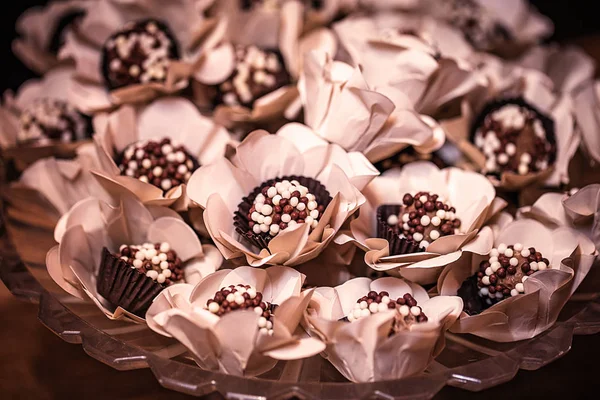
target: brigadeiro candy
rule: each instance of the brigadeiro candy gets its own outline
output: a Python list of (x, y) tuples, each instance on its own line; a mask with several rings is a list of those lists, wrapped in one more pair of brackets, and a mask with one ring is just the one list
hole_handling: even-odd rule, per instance
[(520, 98), (513, 98), (490, 103), (483, 110), (473, 125), (473, 141), (476, 146), (487, 157), (483, 173), (499, 176), (504, 172), (510, 172), (520, 175), (542, 172), (553, 166), (556, 159), (556, 139), (553, 120), (544, 115)]
[(220, 317), (227, 313), (237, 310), (252, 310), (261, 317), (257, 321), (259, 332), (263, 334), (273, 335), (273, 312), (276, 306), (263, 301), (263, 294), (250, 285), (239, 284), (223, 287), (217, 292), (213, 298), (207, 300), (206, 309), (212, 313)]
[(331, 201), (331, 197), (323, 185), (315, 179), (297, 176), (277, 178), (268, 181), (253, 190), (251, 194), (240, 204), (234, 218), (234, 224), (238, 232), (260, 248), (267, 248), (270, 240), (289, 227), (304, 223), (309, 224), (311, 230), (317, 227), (320, 218)]
[[(504, 299), (524, 293), (524, 283), (528, 277), (537, 271), (542, 271), (550, 267), (550, 261), (533, 247), (527, 247), (520, 243), (509, 245), (502, 243), (491, 250), (489, 259), (481, 261), (479, 265), (479, 270), (473, 277), (466, 280), (458, 291), (458, 295), (463, 299), (465, 306), (465, 311), (471, 315), (477, 314), (483, 310)], [(474, 293), (472, 289), (473, 285), (477, 287), (476, 298), (472, 297)]]
[(185, 183), (189, 180), (191, 173), (199, 167), (199, 164), (195, 157), (190, 154), (184, 146), (172, 142), (170, 138), (165, 138), (159, 141), (155, 140), (134, 143), (126, 147), (117, 164), (122, 175), (133, 177), (138, 179), (143, 182), (151, 184), (166, 191)]
[(112, 34), (105, 42), (102, 51), (102, 71), (107, 87), (111, 90), (135, 84), (155, 82), (162, 82), (166, 80), (169, 63), (180, 58), (180, 54), (176, 40), (170, 30), (165, 23), (154, 19), (145, 19), (128, 23), (118, 31)]
[(164, 288), (176, 283), (183, 282), (184, 276), (181, 260), (167, 241), (160, 243), (145, 243), (141, 245), (121, 245), (118, 253), (111, 253), (105, 246), (102, 251), (102, 259), (97, 280), (97, 292), (106, 299), (115, 307), (120, 307), (143, 318), (146, 311), (154, 299)]
[(460, 233), (461, 221), (456, 216), (456, 209), (441, 196), (427, 192), (418, 192), (414, 196), (409, 193), (403, 194), (403, 205), (385, 205), (379, 206), (377, 211), (378, 237), (387, 239), (390, 244), (390, 254), (406, 254), (421, 251), (425, 251), (430, 244), (441, 237)]
[(282, 58), (279, 52), (260, 48), (252, 45), (248, 46), (235, 45), (235, 68), (231, 76), (217, 87), (217, 104), (224, 104), (228, 106), (240, 106), (251, 108), (257, 99), (289, 84), (291, 79), (286, 69)]
[(47, 97), (35, 99), (29, 106), (22, 111), (19, 120), (19, 129), (17, 140), (20, 145), (31, 144), (46, 144), (52, 141), (56, 141), (64, 143), (69, 143), (91, 137), (91, 127), (89, 117), (82, 114), (66, 101)]

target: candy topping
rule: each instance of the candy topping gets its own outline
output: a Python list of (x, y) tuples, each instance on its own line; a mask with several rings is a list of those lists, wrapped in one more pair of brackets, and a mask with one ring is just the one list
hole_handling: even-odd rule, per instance
[(206, 304), (206, 309), (217, 316), (221, 316), (232, 311), (239, 310), (253, 310), (256, 314), (260, 316), (258, 320), (258, 326), (260, 333), (271, 335), (273, 334), (273, 316), (272, 312), (274, 305), (263, 302), (263, 294), (250, 285), (237, 284), (223, 287), (217, 292), (213, 298), (208, 300)]
[(193, 171), (199, 167), (199, 165), (195, 158), (189, 153), (183, 145), (177, 145), (168, 138), (165, 138), (160, 141), (150, 140), (131, 144), (125, 150), (118, 164), (121, 174), (136, 178), (143, 182), (149, 183), (165, 191), (182, 184), (187, 183)]
[(183, 281), (183, 276), (182, 261), (171, 247), (168, 242), (154, 244), (150, 243), (145, 243), (142, 245), (121, 245), (117, 256), (139, 272), (144, 274), (148, 277), (160, 284), (167, 286)]
[(122, 29), (112, 35), (104, 44), (102, 66), (104, 78), (109, 89), (115, 89), (135, 84), (155, 82), (164, 82), (167, 77), (167, 70), (171, 61), (179, 59), (179, 51), (174, 37), (166, 25), (153, 19), (127, 23)]

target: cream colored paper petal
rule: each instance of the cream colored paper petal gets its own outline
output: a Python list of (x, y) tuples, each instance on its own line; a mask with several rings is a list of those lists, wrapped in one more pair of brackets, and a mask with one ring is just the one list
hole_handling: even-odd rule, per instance
[(534, 247), (546, 257), (548, 257), (554, 253), (554, 246), (551, 232), (540, 223), (533, 220), (518, 220), (505, 227), (495, 241), (496, 246), (501, 243), (510, 244), (521, 243), (525, 248)]
[(234, 49), (230, 43), (224, 43), (205, 53), (204, 59), (195, 73), (194, 76), (198, 81), (208, 85), (215, 85), (223, 82), (232, 75), (236, 63)]
[[(272, 303), (280, 305), (287, 299), (293, 296), (299, 296), (303, 284), (306, 277), (294, 269), (283, 267), (274, 266), (266, 269), (266, 271), (270, 281), (270, 292), (271, 290), (270, 298)], [(292, 327), (288, 326), (290, 332), (293, 331)]]
[(306, 358), (320, 353), (327, 347), (323, 342), (315, 338), (309, 338), (300, 339), (285, 346), (264, 352), (263, 354), (269, 357), (279, 360), (294, 360)]
[(78, 108), (85, 113), (92, 113), (100, 111), (105, 111), (113, 107), (113, 104), (107, 91), (102, 86), (86, 82), (80, 82), (76, 80), (71, 82), (69, 90), (69, 100), (71, 104), (76, 104)]
[(267, 180), (288, 175), (302, 175), (304, 171), (305, 165), (303, 157), (296, 147), (285, 139), (273, 135), (269, 135), (266, 131), (255, 131), (248, 136), (237, 148), (237, 159), (239, 166), (254, 176), (259, 182), (263, 182)]
[[(411, 286), (407, 283), (401, 279), (396, 278), (392, 277), (386, 277), (373, 280), (375, 281), (371, 282), (370, 289), (378, 293), (382, 291), (387, 291), (391, 300), (393, 301), (398, 298), (402, 297), (406, 294), (413, 294)], [(368, 292), (358, 297), (355, 301), (359, 298), (363, 296), (367, 295)], [(428, 296), (425, 297), (428, 299)]]
[(596, 162), (600, 162), (600, 119), (598, 111), (599, 105), (599, 101), (600, 85), (596, 82), (590, 82), (582, 87), (583, 88), (575, 93), (574, 98), (575, 105), (574, 110), (575, 115), (582, 134), (582, 140), (583, 140), (587, 151)]
[(215, 293), (223, 287), (222, 283), (223, 279), (232, 271), (226, 270), (220, 270), (202, 279), (194, 288), (189, 298), (190, 303), (195, 304), (200, 307), (203, 307), (206, 303), (207, 300), (215, 295)]
[(255, 348), (254, 344), (258, 335), (257, 325), (259, 316), (252, 311), (247, 311), (243, 310), (223, 315), (214, 328), (214, 333), (218, 337), (221, 344), (221, 351), (219, 354), (219, 359), (220, 369), (226, 373), (236, 375), (244, 375), (244, 371)]
[(153, 319), (159, 314), (174, 308), (179, 308), (185, 311), (185, 305), (181, 303), (187, 301), (194, 287), (192, 284), (175, 284), (162, 291), (153, 301), (145, 316), (146, 322), (152, 330), (166, 337), (171, 337), (167, 330), (166, 330)]
[(355, 278), (335, 288), (335, 290), (339, 299), (344, 315), (348, 315), (353, 309), (354, 305), (358, 299), (368, 294), (370, 290), (371, 280), (368, 278)]
[[(303, 314), (310, 302), (314, 289), (310, 289), (301, 293), (299, 289), (298, 289), (297, 293), (277, 303), (275, 299), (273, 300), (273, 304), (281, 304), (274, 312), (274, 318), (281, 324), (281, 328), (285, 328), (288, 332), (293, 333), (296, 329), (302, 319)], [(280, 299), (283, 297), (279, 295)]]
[(72, 273), (70, 269), (63, 269), (60, 261), (59, 252), (59, 246), (55, 246), (47, 253), (46, 260), (46, 266), (49, 274), (56, 284), (68, 293), (81, 299), (86, 299), (86, 295), (82, 288), (79, 286), (75, 277)]
[(203, 257), (190, 260), (186, 265), (184, 271), (184, 278), (186, 282), (195, 285), (207, 276), (213, 273), (220, 268), (223, 262), (223, 257), (217, 248), (214, 246), (206, 244), (208, 245), (202, 245), (203, 253), (204, 253)]
[(203, 254), (202, 246), (198, 238), (192, 229), (184, 222), (178, 219), (167, 217), (163, 217), (152, 222), (147, 228), (147, 239), (152, 243), (160, 243), (165, 242), (170, 243), (171, 247), (184, 262), (192, 258), (202, 256)]
[(68, 94), (73, 72), (73, 68), (69, 66), (60, 66), (51, 70), (44, 75), (42, 79), (38, 80), (30, 80), (21, 85), (14, 100), (17, 106), (22, 109), (26, 108), (31, 105), (33, 101), (42, 97), (47, 97), (50, 93), (52, 98), (65, 101), (68, 99)]
[(187, 189), (188, 196), (202, 207), (206, 208), (209, 196), (216, 193), (225, 201), (231, 212), (232, 216), (242, 198), (248, 195), (254, 187), (258, 186), (261, 182), (258, 178), (254, 178), (251, 174), (233, 166), (228, 160), (222, 158), (209, 165), (203, 166), (194, 172), (188, 182)]

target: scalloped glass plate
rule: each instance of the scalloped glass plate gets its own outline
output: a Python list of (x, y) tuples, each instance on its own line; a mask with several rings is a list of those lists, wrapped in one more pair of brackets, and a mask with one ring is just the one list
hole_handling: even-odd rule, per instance
[(20, 299), (39, 303), (39, 319), (48, 328), (69, 343), (80, 343), (90, 356), (118, 370), (150, 368), (161, 385), (167, 388), (192, 395), (201, 395), (217, 391), (227, 398), (242, 400), (302, 398), (309, 399), (338, 399), (383, 398), (407, 399), (430, 398), (447, 384), (472, 391), (479, 391), (510, 381), (519, 369), (536, 370), (569, 352), (573, 334), (592, 334), (600, 332), (600, 282), (598, 268), (594, 268), (581, 287), (565, 308), (555, 326), (533, 339), (514, 343), (496, 343), (468, 335), (447, 334), (445, 349), (423, 374), (399, 380), (357, 384), (348, 382), (324, 359), (319, 356), (291, 362), (279, 362), (274, 369), (257, 378), (242, 378), (202, 370), (187, 356), (185, 348), (176, 342), (156, 334), (144, 326), (109, 320), (91, 304), (72, 297), (60, 289), (47, 274), (44, 263), (47, 250), (54, 245), (52, 230), (57, 216), (46, 218), (31, 215), (27, 209), (15, 204), (4, 207), (0, 220), (0, 277), (12, 293)]

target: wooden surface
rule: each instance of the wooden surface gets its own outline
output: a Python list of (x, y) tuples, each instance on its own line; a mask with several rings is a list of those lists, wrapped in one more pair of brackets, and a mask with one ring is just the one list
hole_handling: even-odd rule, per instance
[[(0, 372), (0, 399), (182, 399), (186, 396), (163, 389), (148, 369), (122, 372), (114, 370), (88, 356), (79, 345), (68, 344), (45, 328), (37, 319), (37, 305), (18, 301), (0, 284)], [(479, 399), (540, 398), (597, 399), (600, 386), (597, 361), (600, 357), (600, 335), (575, 337), (572, 350), (567, 355), (542, 369), (534, 372), (520, 371), (513, 381), (480, 393), (473, 393), (446, 387), (434, 398), (439, 399)]]

